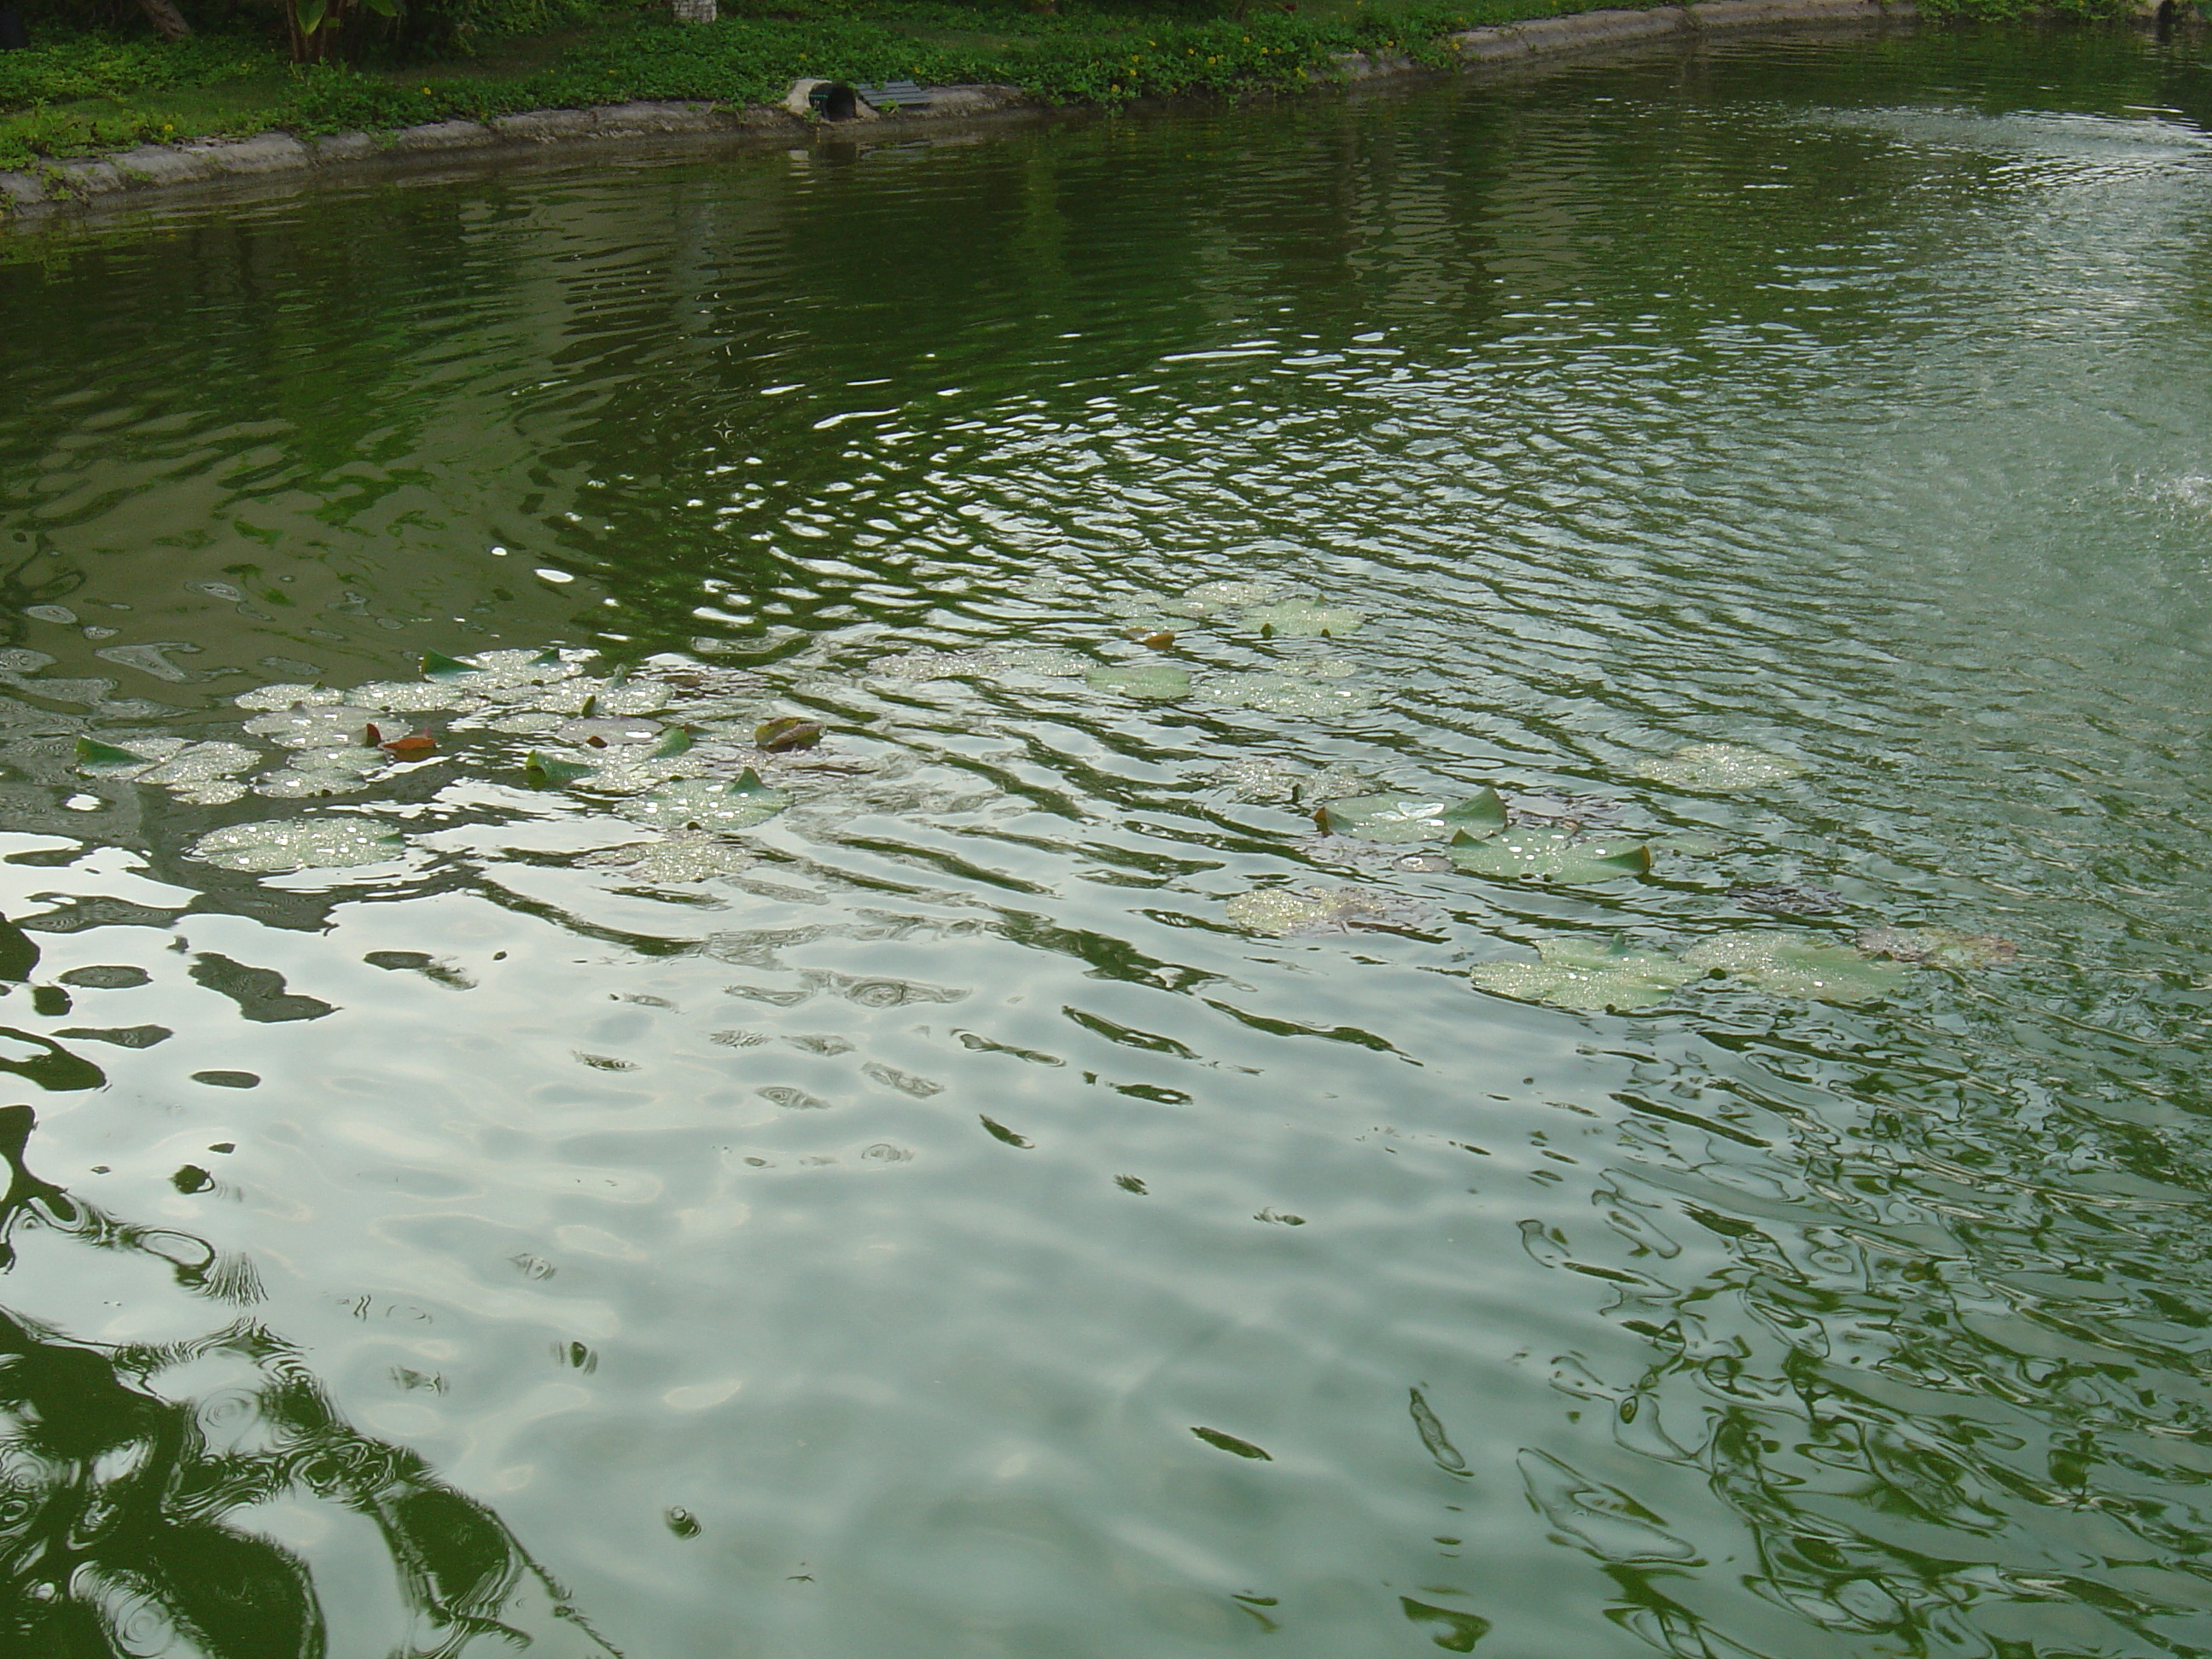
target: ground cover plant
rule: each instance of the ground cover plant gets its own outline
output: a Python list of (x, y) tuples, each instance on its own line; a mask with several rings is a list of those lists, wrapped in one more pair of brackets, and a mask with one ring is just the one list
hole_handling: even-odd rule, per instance
[[(313, 62), (299, 63), (301, 14), (323, 22), (330, 0), (292, 0), (284, 9), (227, 0), (228, 9), (186, 4), (198, 33), (166, 40), (134, 14), (31, 7), (31, 47), (0, 54), (0, 167), (162, 142), (283, 130), (306, 135), (641, 100), (697, 100), (732, 106), (776, 100), (803, 75), (864, 82), (1007, 83), (1053, 103), (1118, 106), (1142, 98), (1263, 94), (1304, 88), (1348, 52), (1395, 52), (1441, 66), (1449, 62), (1449, 35), (1469, 27), (1589, 9), (1571, 0), (1157, 0), (1157, 3), (1057, 3), (1057, 0), (732, 0), (713, 24), (678, 24), (658, 1), (603, 5), (575, 0), (363, 0), (314, 33)], [(2010, 15), (2013, 0), (1933, 0), (1923, 14)], [(2120, 0), (2062, 0), (2060, 10), (2087, 17), (2119, 15)]]

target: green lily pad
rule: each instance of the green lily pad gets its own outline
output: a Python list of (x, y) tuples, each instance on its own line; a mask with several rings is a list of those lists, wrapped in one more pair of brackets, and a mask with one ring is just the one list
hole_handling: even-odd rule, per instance
[(769, 720), (758, 726), (754, 736), (755, 745), (763, 751), (775, 753), (793, 752), (811, 749), (820, 743), (824, 728), (817, 722), (799, 717), (785, 716)]
[(1564, 830), (1515, 829), (1494, 832), (1488, 840), (1465, 834), (1455, 836), (1446, 853), (1462, 872), (1503, 878), (1534, 879), (1577, 885), (1601, 883), (1646, 873), (1650, 869), (1650, 849), (1639, 843), (1619, 841), (1585, 842)]
[(81, 735), (76, 738), (75, 750), (80, 769), (89, 771), (112, 771), (132, 767), (149, 767), (156, 763), (150, 757)]
[(449, 678), (477, 672), (473, 665), (433, 651), (425, 651), (421, 657), (421, 671), (427, 678)]
[(750, 767), (735, 782), (702, 778), (684, 779), (620, 802), (615, 810), (635, 821), (664, 826), (686, 826), (726, 830), (750, 827), (773, 817), (790, 804), (791, 795), (766, 785)]
[(1230, 920), (1253, 931), (1282, 936), (1346, 933), (1357, 928), (1386, 931), (1424, 931), (1437, 925), (1439, 918), (1431, 907), (1378, 889), (1331, 888), (1316, 885), (1304, 888), (1279, 886), (1255, 889), (1232, 896), (1224, 907)]
[(1970, 934), (1940, 927), (1906, 928), (1884, 927), (1861, 931), (1854, 939), (1859, 949), (1871, 955), (1888, 957), (1899, 962), (1921, 963), (1956, 969), (1982, 969), (2014, 962), (2019, 955), (2019, 946), (2012, 940), (1989, 934)]
[(1243, 620), (1246, 626), (1274, 637), (1338, 637), (1358, 631), (1366, 619), (1363, 614), (1346, 608), (1328, 606), (1310, 599), (1299, 599), (1254, 607), (1245, 611)]
[(1366, 686), (1346, 684), (1339, 678), (1272, 672), (1209, 675), (1199, 687), (1200, 694), (1211, 701), (1273, 713), (1316, 717), (1362, 712), (1374, 706), (1376, 693)]
[(1808, 935), (1747, 931), (1710, 938), (1685, 952), (1682, 960), (1695, 968), (1745, 981), (1778, 995), (1843, 1003), (1870, 1002), (1890, 994), (1905, 980), (1909, 970), (1897, 963), (1875, 961), (1855, 950)]
[(684, 726), (678, 725), (669, 726), (652, 752), (653, 758), (672, 758), (687, 752), (693, 745), (694, 740), (691, 732)]
[(194, 858), (229, 869), (262, 873), (281, 873), (308, 868), (342, 868), (382, 863), (398, 856), (405, 848), (404, 836), (391, 824), (368, 818), (337, 817), (264, 821), (229, 826), (198, 838), (187, 851)]
[(1191, 680), (1188, 671), (1169, 664), (1138, 662), (1096, 668), (1086, 676), (1086, 684), (1094, 690), (1116, 693), (1145, 701), (1166, 701), (1181, 697), (1190, 692)]
[(1453, 805), (1432, 797), (1398, 794), (1382, 794), (1328, 800), (1316, 813), (1316, 825), (1326, 834), (1346, 835), (1386, 844), (1405, 844), (1463, 836), (1469, 841), (1486, 840), (1504, 829), (1507, 819), (1505, 805), (1495, 791), (1486, 787), (1473, 797)]
[(1733, 791), (1762, 787), (1803, 774), (1808, 769), (1799, 763), (1745, 745), (1721, 743), (1689, 744), (1644, 766), (1645, 775), (1674, 787), (1712, 791)]
[(1663, 1000), (1673, 990), (1698, 976), (1698, 969), (1666, 954), (1637, 952), (1620, 941), (1609, 947), (1597, 947), (1575, 941), (1556, 940), (1538, 945), (1539, 963), (1494, 963), (1480, 964), (1470, 970), (1470, 980), (1479, 988), (1510, 998), (1574, 1009), (1636, 1009)]
[(533, 750), (526, 755), (525, 762), (526, 776), (533, 787), (560, 786), (590, 777), (596, 769), (589, 765), (563, 761)]

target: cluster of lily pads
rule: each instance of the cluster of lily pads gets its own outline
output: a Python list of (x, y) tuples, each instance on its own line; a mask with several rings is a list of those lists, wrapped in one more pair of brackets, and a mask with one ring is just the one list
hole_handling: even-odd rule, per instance
[[(763, 781), (760, 771), (811, 746), (822, 735), (817, 724), (790, 716), (763, 721), (763, 687), (743, 673), (691, 665), (663, 665), (630, 675), (592, 675), (580, 652), (494, 650), (469, 660), (426, 654), (420, 680), (377, 682), (342, 691), (318, 684), (282, 684), (257, 688), (233, 700), (248, 715), (241, 730), (270, 746), (125, 733), (77, 739), (76, 768), (83, 775), (158, 786), (187, 803), (216, 807), (255, 796), (292, 802), (364, 796), (425, 765), (477, 764), (513, 783), (589, 792), (615, 813), (651, 829), (688, 831), (675, 845), (690, 854), (676, 863), (723, 867), (732, 860), (709, 856), (711, 834), (763, 823), (790, 804), (791, 795)], [(230, 869), (262, 873), (364, 866), (392, 859), (406, 844), (398, 826), (352, 813), (275, 818), (232, 824), (198, 837), (191, 855)], [(434, 715), (440, 729), (409, 727)], [(518, 767), (512, 750), (528, 744)]]
[[(1244, 799), (1295, 800), (1311, 809), (1318, 835), (1299, 843), (1316, 861), (1356, 867), (1467, 873), (1495, 879), (1583, 887), (1640, 877), (1652, 869), (1652, 844), (1611, 831), (1620, 817), (1619, 804), (1600, 798), (1514, 797), (1486, 787), (1455, 803), (1425, 794), (1362, 793), (1370, 782), (1345, 767), (1295, 778), (1278, 763), (1255, 759), (1224, 769), (1224, 778)], [(1473, 984), (1498, 994), (1575, 1009), (1637, 1009), (1659, 1002), (1694, 981), (1723, 978), (1785, 997), (1852, 1004), (1876, 1000), (1897, 989), (1912, 963), (1963, 969), (2008, 961), (2015, 951), (2008, 941), (1944, 929), (1881, 927), (1862, 932), (1851, 945), (1808, 934), (1743, 929), (1705, 939), (1680, 954), (1568, 939), (1538, 944), (1538, 962), (1484, 963), (1469, 970)], [(1279, 885), (1253, 889), (1228, 901), (1229, 919), (1256, 931), (1284, 936), (1373, 929), (1422, 932), (1438, 921), (1433, 908), (1384, 889)], [(1796, 763), (1737, 744), (1691, 744), (1646, 766), (1660, 781), (1706, 789), (1741, 789), (1773, 783), (1802, 770)], [(1841, 908), (1841, 896), (1820, 889), (1773, 885), (1738, 895), (1747, 908), (1814, 915)]]
[[(1073, 649), (1032, 646), (991, 646), (951, 651), (916, 650), (878, 657), (867, 667), (877, 678), (908, 681), (1018, 675), (1083, 680), (1093, 690), (1142, 702), (1197, 701), (1277, 714), (1322, 717), (1361, 712), (1374, 706), (1377, 697), (1371, 687), (1355, 684), (1357, 665), (1334, 656), (1283, 659), (1264, 671), (1193, 670), (1155, 656), (1105, 664)], [(1156, 653), (1174, 648), (1179, 630), (1226, 620), (1263, 639), (1334, 639), (1355, 634), (1366, 620), (1362, 614), (1266, 581), (1223, 580), (1199, 584), (1175, 599), (1143, 600), (1122, 606), (1125, 637)]]

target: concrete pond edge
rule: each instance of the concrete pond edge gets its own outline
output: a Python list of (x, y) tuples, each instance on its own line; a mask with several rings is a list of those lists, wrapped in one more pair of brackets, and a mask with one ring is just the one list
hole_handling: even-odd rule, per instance
[[(1049, 106), (1010, 86), (929, 87), (920, 107), (875, 109), (859, 98), (848, 119), (825, 124), (815, 112), (808, 94), (836, 83), (802, 80), (780, 104), (734, 107), (706, 102), (632, 102), (592, 108), (539, 110), (478, 122), (456, 119), (380, 132), (358, 131), (304, 138), (276, 131), (243, 140), (152, 144), (105, 156), (51, 161), (31, 169), (0, 173), (0, 217), (38, 216), (113, 197), (311, 170), (344, 170), (426, 157), (534, 152), (550, 146), (691, 135), (801, 142), (822, 131), (861, 127), (872, 139), (995, 117), (1049, 114)], [(1695, 0), (1642, 10), (1600, 9), (1472, 29), (1450, 37), (1462, 68), (1476, 68), (1664, 39), (1830, 24), (1880, 24), (1914, 18), (1911, 0)], [(1340, 54), (1334, 70), (1312, 77), (1319, 84), (1350, 84), (1431, 71), (1409, 55)]]

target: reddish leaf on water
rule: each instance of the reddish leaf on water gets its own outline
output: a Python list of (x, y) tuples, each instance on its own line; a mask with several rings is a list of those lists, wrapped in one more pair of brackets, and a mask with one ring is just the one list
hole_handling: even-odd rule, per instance
[(374, 747), (381, 747), (384, 742), (379, 727), (374, 723), (368, 723), (364, 728), (363, 746)]
[(404, 759), (417, 757), (435, 751), (436, 744), (434, 735), (425, 726), (402, 737), (378, 743), (377, 746), (397, 758)]
[(1124, 630), (1124, 637), (1155, 650), (1167, 650), (1175, 647), (1176, 635), (1171, 631), (1162, 629), (1151, 629), (1142, 627), (1133, 627)]

